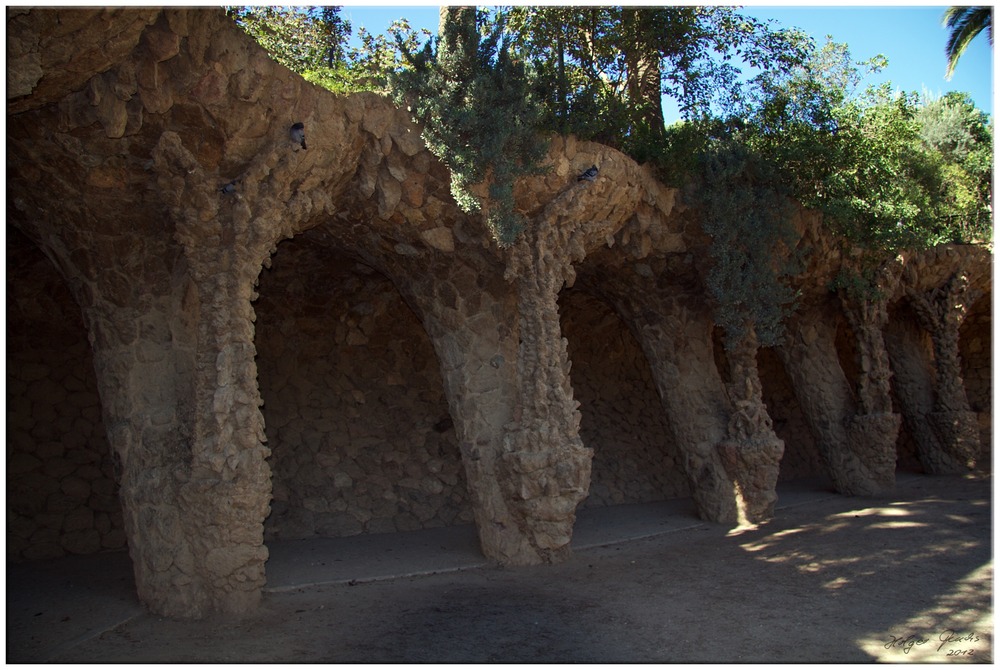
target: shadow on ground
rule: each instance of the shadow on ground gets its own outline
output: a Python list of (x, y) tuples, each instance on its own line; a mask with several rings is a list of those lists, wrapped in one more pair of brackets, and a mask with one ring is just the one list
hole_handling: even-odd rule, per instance
[[(483, 565), (388, 579), (285, 588), (266, 594), (264, 608), (244, 620), (172, 621), (142, 613), (100, 633), (41, 650), (14, 638), (8, 616), (8, 661), (135, 662), (832, 662), (992, 661), (992, 511), (990, 478), (904, 476), (890, 500), (849, 498), (816, 491), (808, 495), (789, 494), (774, 521), (737, 532), (682, 516), (644, 539), (580, 548), (566, 564), (505, 570)], [(630, 533), (641, 531), (638, 508), (632, 514)], [(606, 517), (609, 524), (628, 524), (630, 519)]]

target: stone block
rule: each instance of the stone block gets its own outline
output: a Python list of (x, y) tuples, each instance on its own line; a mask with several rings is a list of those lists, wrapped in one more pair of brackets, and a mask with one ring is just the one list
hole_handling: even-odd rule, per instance
[(19, 452), (15, 452), (7, 461), (7, 465), (6, 469), (9, 476), (27, 473), (40, 468), (43, 464), (41, 460), (35, 456), (27, 453)]
[(71, 511), (64, 516), (63, 529), (64, 532), (68, 532), (86, 530), (94, 528), (94, 513), (90, 508), (82, 507)]
[(121, 549), (127, 547), (127, 539), (124, 530), (119, 528), (115, 528), (102, 536), (101, 541), (102, 548), (113, 549)]
[(76, 476), (64, 478), (61, 482), (60, 487), (63, 493), (82, 502), (91, 496), (91, 484), (86, 480)]

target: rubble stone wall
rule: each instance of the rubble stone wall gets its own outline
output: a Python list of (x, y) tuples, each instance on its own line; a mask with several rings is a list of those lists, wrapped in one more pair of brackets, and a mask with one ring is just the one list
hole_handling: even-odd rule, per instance
[(18, 231), (7, 230), (7, 352), (6, 363), (7, 423), (7, 518), (6, 549), (8, 560), (55, 558), (67, 554), (85, 554), (125, 548), (126, 539), (113, 462), (102, 417), (91, 350), (78, 307), (50, 261)]
[(272, 472), (273, 502), (265, 527), (265, 539), (296, 539), (317, 535), (329, 537), (410, 530), (472, 522), (465, 477), (434, 350), (419, 321), (386, 277), (349, 257), (316, 256), (305, 242), (293, 240), (280, 244), (271, 269), (263, 272), (256, 304), (258, 368)]
[(574, 395), (581, 404), (581, 437), (585, 445), (594, 450), (589, 496), (583, 503), (584, 507), (645, 502), (689, 496), (690, 488), (684, 473), (682, 456), (673, 442), (666, 415), (652, 379), (648, 362), (634, 337), (617, 315), (601, 301), (579, 291), (563, 291), (560, 303), (563, 333), (568, 340)]
[(981, 435), (981, 443), (984, 447), (977, 462), (977, 469), (989, 470), (992, 463), (990, 446), (992, 442), (992, 297), (988, 294), (979, 299), (972, 307), (960, 331), (960, 351), (963, 378), (971, 410), (977, 413)]
[(785, 449), (780, 463), (779, 482), (803, 478), (822, 477), (824, 473), (822, 462), (813, 436), (810, 431), (801, 408), (796, 397), (792, 383), (776, 353), (770, 348), (761, 348), (758, 353), (759, 372), (763, 388), (764, 400), (768, 413), (772, 419), (775, 434), (784, 441)]

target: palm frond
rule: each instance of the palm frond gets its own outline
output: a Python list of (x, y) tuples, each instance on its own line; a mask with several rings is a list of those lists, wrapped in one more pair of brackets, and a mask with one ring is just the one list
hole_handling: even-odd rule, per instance
[(944, 12), (943, 23), (950, 31), (945, 50), (947, 58), (946, 78), (950, 80), (959, 59), (973, 39), (986, 27), (989, 41), (993, 45), (992, 22), (992, 7), (951, 6)]

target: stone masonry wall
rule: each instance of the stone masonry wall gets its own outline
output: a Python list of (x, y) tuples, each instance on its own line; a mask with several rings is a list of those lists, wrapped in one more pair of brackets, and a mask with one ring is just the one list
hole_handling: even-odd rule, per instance
[(560, 300), (563, 334), (568, 340), (574, 396), (581, 404), (581, 435), (584, 445), (594, 450), (589, 496), (582, 503), (583, 507), (646, 502), (687, 496), (691, 493), (683, 469), (683, 460), (670, 434), (666, 415), (651, 377), (649, 365), (638, 344), (623, 322), (603, 302), (580, 291), (565, 290)]
[(126, 543), (113, 463), (102, 418), (91, 352), (79, 310), (50, 261), (18, 232), (7, 229), (7, 355), (6, 364), (7, 414), (7, 555), (9, 560), (53, 558), (67, 554), (82, 554), (125, 549)]
[(978, 414), (983, 449), (977, 463), (977, 469), (988, 471), (991, 467), (992, 421), (992, 296), (988, 294), (979, 299), (973, 306), (961, 327), (960, 352), (965, 388), (971, 410)]
[(466, 481), (434, 351), (420, 323), (387, 277), (345, 256), (333, 255), (298, 238), (280, 244), (271, 269), (262, 273), (256, 310), (259, 377), (273, 479), (272, 511), (264, 526), (267, 540), (402, 531), (472, 522)]
[(768, 413), (772, 419), (775, 434), (784, 441), (785, 447), (780, 463), (779, 482), (803, 478), (819, 477), (824, 475), (823, 465), (813, 437), (806, 422), (791, 382), (778, 355), (772, 348), (761, 348), (758, 353), (758, 366), (763, 389), (764, 400)]

